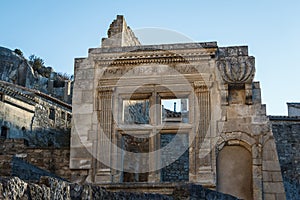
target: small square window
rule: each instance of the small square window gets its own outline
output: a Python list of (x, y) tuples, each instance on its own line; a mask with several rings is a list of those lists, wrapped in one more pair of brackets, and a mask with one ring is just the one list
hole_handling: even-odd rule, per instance
[(149, 124), (149, 109), (150, 107), (148, 98), (143, 100), (123, 100), (123, 106), (122, 117), (122, 121), (126, 124)]
[(162, 99), (161, 102), (162, 109), (161, 112), (161, 116), (162, 122), (184, 123), (188, 123), (189, 121), (189, 111), (188, 98), (176, 98), (172, 99)]
[(54, 108), (50, 108), (49, 113), (49, 119), (54, 120), (55, 120), (55, 109)]
[(66, 115), (64, 111), (61, 111), (61, 119), (65, 120)]
[(5, 126), (2, 126), (1, 129), (1, 135), (0, 136), (3, 138), (7, 138), (9, 133), (9, 128)]
[(70, 124), (72, 117), (73, 116), (69, 113), (67, 113), (67, 120)]

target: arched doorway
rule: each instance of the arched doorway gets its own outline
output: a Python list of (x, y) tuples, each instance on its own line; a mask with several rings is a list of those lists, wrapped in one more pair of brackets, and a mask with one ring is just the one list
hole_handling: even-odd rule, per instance
[(230, 194), (239, 198), (247, 200), (253, 200), (252, 183), (252, 157), (250, 152), (245, 148), (241, 146), (224, 146), (224, 148), (219, 152), (217, 160), (217, 190), (220, 192)]

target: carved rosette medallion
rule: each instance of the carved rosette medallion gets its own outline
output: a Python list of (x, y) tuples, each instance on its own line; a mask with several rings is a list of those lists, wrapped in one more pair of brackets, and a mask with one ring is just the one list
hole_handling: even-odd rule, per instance
[(221, 58), (221, 59), (217, 61), (217, 66), (219, 70), (224, 82), (228, 84), (239, 84), (250, 83), (253, 81), (255, 73), (255, 59), (254, 57), (244, 56), (240, 56), (236, 57), (229, 57)]

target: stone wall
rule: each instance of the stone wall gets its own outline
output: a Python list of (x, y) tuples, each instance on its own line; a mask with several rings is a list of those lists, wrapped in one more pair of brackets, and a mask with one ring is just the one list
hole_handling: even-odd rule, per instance
[(16, 157), (14, 156), (11, 160), (11, 165), (12, 167), (10, 176), (18, 177), (23, 180), (27, 180), (35, 182), (36, 181), (41, 180), (39, 179), (43, 176), (47, 176), (56, 178), (61, 180), (65, 180), (56, 175), (47, 171), (33, 165), (25, 161), (21, 158)]
[[(161, 142), (161, 148), (164, 148), (162, 152), (161, 159), (161, 163), (166, 163), (171, 160), (173, 161), (171, 164), (161, 169), (161, 181), (164, 182), (178, 182), (189, 181), (189, 150), (188, 145), (189, 143), (187, 134), (161, 134), (160, 140)], [(167, 145), (172, 142), (176, 142), (176, 145), (170, 147), (172, 147), (176, 146), (179, 149), (174, 150), (167, 146)], [(181, 156), (174, 154), (174, 152), (182, 152)]]
[(300, 148), (300, 117), (283, 117), (269, 116), (272, 124), (272, 129), (276, 142), (280, 164), (286, 192), (287, 199), (292, 200), (296, 199), (300, 199), (300, 156), (299, 152)]
[(71, 171), (69, 168), (69, 162), (70, 152), (69, 148), (32, 148), (28, 147), (24, 144), (24, 140), (18, 139), (0, 139), (0, 176), (11, 176), (13, 171), (12, 170), (12, 166), (13, 162), (12, 161), (13, 157), (18, 157), (30, 164), (40, 168), (65, 179), (70, 180), (72, 175), (71, 176)]

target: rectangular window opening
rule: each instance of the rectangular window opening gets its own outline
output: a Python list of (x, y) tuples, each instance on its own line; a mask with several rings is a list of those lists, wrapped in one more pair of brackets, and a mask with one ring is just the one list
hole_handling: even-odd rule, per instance
[(122, 120), (124, 123), (125, 124), (149, 124), (149, 111), (150, 107), (149, 100), (147, 99), (144, 99), (140, 100), (123, 100)]
[(161, 116), (162, 122), (182, 123), (188, 123), (189, 121), (189, 103), (188, 98), (173, 98), (169, 99), (162, 99), (161, 102)]

